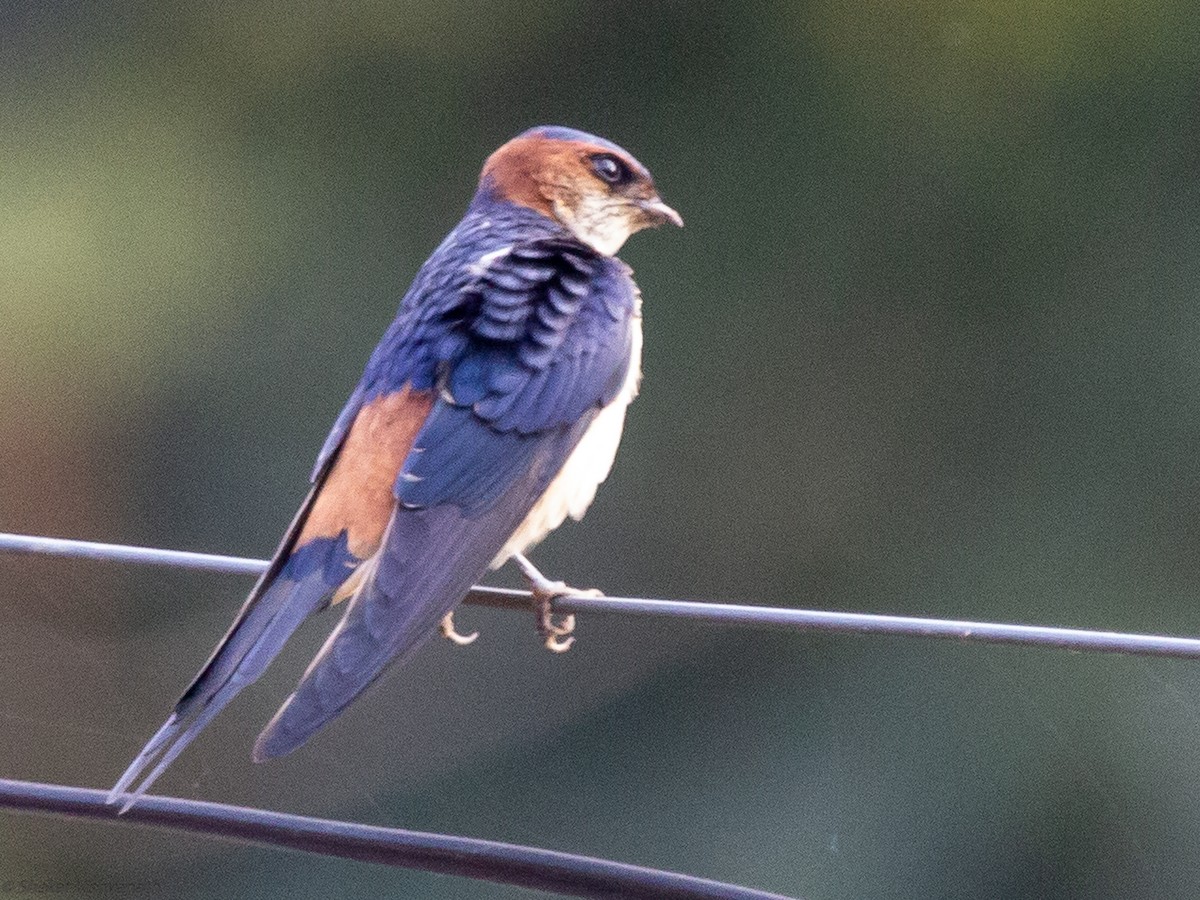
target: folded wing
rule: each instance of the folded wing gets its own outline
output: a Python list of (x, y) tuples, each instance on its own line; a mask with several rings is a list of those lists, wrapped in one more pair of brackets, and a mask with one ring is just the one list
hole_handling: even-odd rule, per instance
[[(404, 390), (380, 395), (361, 405), (336, 438), (336, 442), (315, 476), (315, 483), (274, 555), (231, 626), (164, 723), (110, 791), (109, 803), (125, 797), (125, 808), (135, 802), (182, 751), (239, 692), (260, 677), (296, 629), (310, 614), (326, 606), (363, 560), (376, 553), (393, 508), (392, 483), (432, 405), (432, 395)], [(152, 770), (129, 795), (124, 794), (150, 764)]]
[(432, 634), (441, 618), (461, 600), (545, 491), (600, 411), (616, 397), (629, 368), (637, 295), (626, 268), (577, 245), (544, 241), (514, 248), (494, 259), (435, 321), (453, 323), (452, 331), (423, 336), (427, 344), (443, 348), (435, 362), (439, 372), (438, 397), (395, 483), (396, 504), (378, 553), (363, 567), (364, 577), (344, 616), (291, 695), (261, 735), (253, 752), (257, 760), (287, 754), (338, 714), (392, 663), (404, 659)]
[(433, 632), (442, 616), (461, 600), (552, 481), (599, 412), (616, 397), (628, 371), (637, 295), (627, 267), (571, 241), (541, 238), (457, 262), (435, 254), (420, 274), (319, 455), (312, 490), (232, 626), (164, 723), (114, 787), (108, 800), (132, 804), (239, 691), (258, 679), (302, 621), (331, 603), (350, 597), (345, 615), (284, 705), (258, 739), (255, 759), (279, 755), (297, 747), (373, 682), (390, 662), (404, 658)]

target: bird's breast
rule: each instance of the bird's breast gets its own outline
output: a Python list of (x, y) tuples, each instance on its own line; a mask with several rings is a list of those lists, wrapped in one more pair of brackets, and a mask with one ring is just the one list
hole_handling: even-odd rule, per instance
[(642, 327), (640, 307), (631, 318), (630, 365), (624, 382), (616, 397), (598, 413), (558, 473), (512, 536), (493, 560), (491, 568), (498, 568), (515, 553), (523, 553), (564, 522), (568, 515), (575, 520), (581, 519), (593, 501), (598, 487), (611, 471), (622, 434), (627, 408), (637, 394), (641, 377)]

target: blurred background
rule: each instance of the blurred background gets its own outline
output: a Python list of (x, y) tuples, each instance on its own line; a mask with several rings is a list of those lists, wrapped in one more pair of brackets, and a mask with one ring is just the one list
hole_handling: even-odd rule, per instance
[[(568, 123), (620, 142), (648, 165), (688, 228), (638, 235), (625, 251), (645, 294), (646, 375), (615, 470), (585, 522), (560, 529), (533, 557), (545, 571), (606, 592), (1191, 634), (1200, 633), (1200, 10), (1189, 0), (747, 2), (547, 2), (143, 3), (16, 0), (0, 13), (0, 530), (266, 556), (300, 501), (315, 453), (416, 269), (462, 213), (487, 153), (534, 123)], [(178, 760), (156, 789), (186, 796), (526, 843), (672, 869), (814, 898), (1195, 897), (1200, 883), (1200, 665), (898, 639), (783, 635), (584, 617), (572, 653), (551, 657), (523, 616), (468, 608), (459, 623), (484, 635), (466, 650), (435, 641), (294, 756), (255, 767), (249, 747), (333, 622), (322, 618)], [(54, 560), (0, 557), (0, 774), (107, 788), (158, 724), (242, 603), (249, 580)], [(158, 833), (3, 814), (0, 879), (64, 883), (81, 897), (105, 890), (175, 896), (526, 897), (529, 892)]]

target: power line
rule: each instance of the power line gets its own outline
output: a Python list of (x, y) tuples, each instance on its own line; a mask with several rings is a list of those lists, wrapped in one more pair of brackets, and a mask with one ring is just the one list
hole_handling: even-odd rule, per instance
[(0, 778), (0, 808), (117, 823), (133, 823), (364, 862), (472, 878), (579, 897), (633, 897), (672, 900), (786, 900), (785, 896), (682, 874), (550, 850), (472, 838), (366, 825), (214, 803), (148, 795), (122, 815), (106, 801), (105, 791)]
[[(1071, 650), (1192, 659), (1200, 659), (1200, 639), (1174, 636), (1125, 633), (1042, 626), (940, 619), (690, 601), (570, 595), (554, 600), (555, 613), (665, 617), (728, 626), (771, 628), (800, 631), (915, 636), (973, 642), (1052, 647)], [(259, 575), (267, 565), (265, 560), (13, 534), (0, 534), (0, 552), (49, 555), (246, 575)], [(525, 591), (475, 586), (465, 599), (465, 603), (529, 612), (531, 595)]]

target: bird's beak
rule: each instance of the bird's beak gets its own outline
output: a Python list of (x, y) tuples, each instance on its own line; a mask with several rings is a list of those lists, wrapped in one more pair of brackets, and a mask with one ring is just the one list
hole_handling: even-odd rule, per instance
[(636, 205), (646, 216), (647, 224), (655, 226), (670, 222), (679, 227), (684, 225), (682, 218), (678, 212), (663, 202), (658, 196), (650, 199), (636, 201)]

